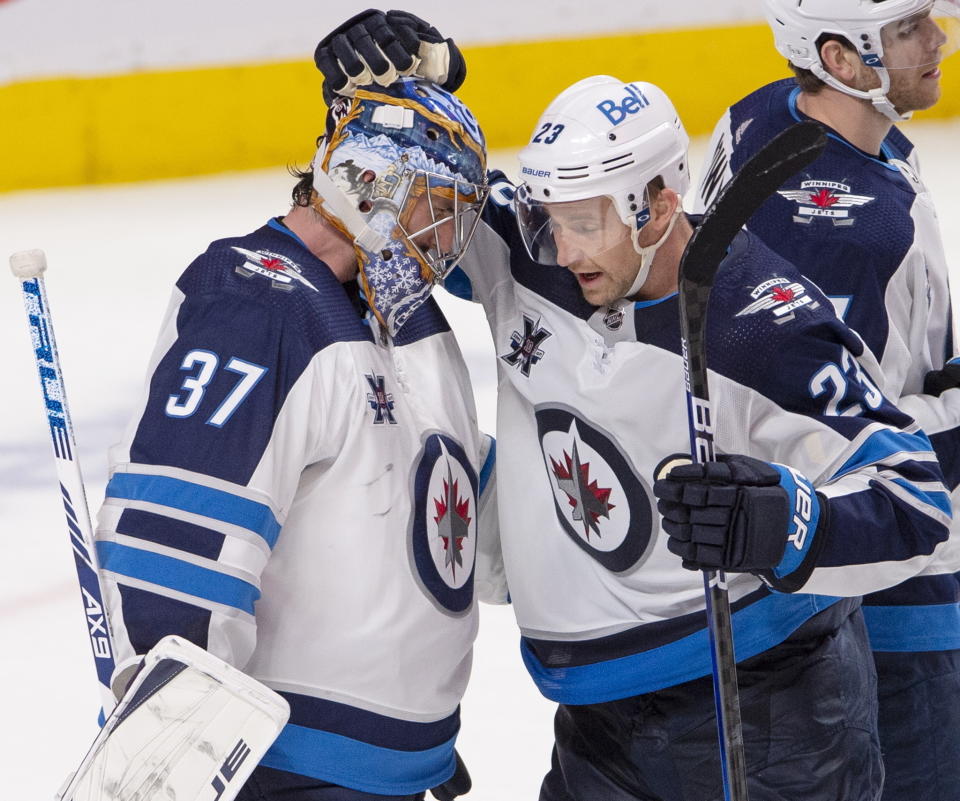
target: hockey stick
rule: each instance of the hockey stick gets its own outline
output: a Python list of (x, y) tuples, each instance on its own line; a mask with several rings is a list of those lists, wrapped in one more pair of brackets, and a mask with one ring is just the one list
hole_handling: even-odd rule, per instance
[(46, 257), (41, 249), (17, 252), (10, 257), (10, 269), (20, 281), (22, 293), (31, 334), (42, 394), (51, 435), (60, 490), (65, 510), (67, 527), (74, 558), (97, 675), (101, 691), (102, 715), (108, 715), (116, 703), (109, 684), (115, 668), (113, 642), (103, 603), (103, 598), (97, 570), (93, 533), (77, 452), (72, 421), (68, 408), (60, 362), (55, 340), (49, 304), (42, 275), (46, 268)]
[[(712, 417), (708, 391), (705, 335), (708, 301), (716, 272), (735, 236), (764, 202), (790, 177), (821, 155), (827, 141), (823, 128), (815, 122), (804, 122), (787, 129), (754, 155), (733, 177), (710, 207), (686, 247), (680, 263), (679, 295), (682, 355), (684, 364), (692, 461), (699, 463), (715, 460)], [(703, 571), (724, 792), (726, 801), (748, 801), (746, 773), (729, 598), (723, 571)]]

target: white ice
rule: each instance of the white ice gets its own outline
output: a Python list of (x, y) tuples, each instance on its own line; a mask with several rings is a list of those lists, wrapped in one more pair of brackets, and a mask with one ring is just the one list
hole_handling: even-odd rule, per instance
[[(0, 257), (29, 248), (44, 248), (50, 264), (46, 280), (92, 514), (96, 513), (106, 481), (106, 448), (119, 438), (144, 379), (144, 370), (171, 287), (181, 270), (213, 239), (245, 233), (286, 210), (292, 180), (283, 169), (151, 183), (0, 194)], [(28, 333), (17, 282), (10, 276), (0, 287), (0, 343), (3, 372), (0, 432), (0, 518), (6, 556), (0, 592), (0, 773), (4, 799), (48, 799), (79, 761), (95, 733), (99, 700)], [(550, 757), (553, 706), (538, 694), (520, 662), (517, 631), (509, 607), (483, 607), (473, 678), (462, 708), (463, 727), (459, 746), (475, 780), (472, 801), (509, 801), (535, 798)], [(960, 162), (953, 153), (960, 138), (960, 122), (912, 124), (907, 133), (918, 143), (926, 177), (938, 204), (949, 260), (960, 266)], [(495, 424), (495, 361), (485, 318), (478, 306), (442, 297), (474, 378), (481, 425), (492, 432)], [(513, 154), (501, 154), (497, 160), (510, 174), (515, 174)], [(698, 166), (705, 143), (694, 143), (691, 163)]]

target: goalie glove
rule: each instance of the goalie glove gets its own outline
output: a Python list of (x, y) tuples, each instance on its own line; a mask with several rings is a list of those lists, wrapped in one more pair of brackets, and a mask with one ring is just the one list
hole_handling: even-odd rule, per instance
[(402, 11), (383, 11), (369, 9), (352, 17), (322, 39), (315, 50), (315, 64), (324, 77), (323, 96), (328, 107), (337, 95), (352, 97), (358, 87), (375, 83), (386, 87), (402, 76), (416, 76), (438, 84), (451, 93), (461, 86), (466, 76), (466, 66), (462, 55), (452, 39), (444, 39), (437, 29), (415, 15)]
[(77, 770), (57, 796), (60, 801), (133, 801), (174, 798), (178, 801), (233, 800), (289, 718), (289, 704), (266, 686), (182, 638), (167, 636), (144, 657), (143, 664)]
[(801, 588), (812, 572), (824, 538), (827, 501), (816, 493), (808, 480), (795, 470), (742, 455), (721, 455), (716, 462), (678, 465), (666, 477), (655, 482), (653, 489), (668, 537), (667, 549), (682, 558), (684, 567), (693, 570), (717, 570), (754, 573), (770, 587), (779, 591), (792, 592)]

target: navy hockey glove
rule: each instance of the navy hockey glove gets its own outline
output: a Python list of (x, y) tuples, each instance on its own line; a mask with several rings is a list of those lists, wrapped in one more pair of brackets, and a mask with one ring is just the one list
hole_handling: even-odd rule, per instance
[(743, 455), (722, 455), (714, 463), (678, 465), (664, 478), (656, 481), (653, 489), (668, 537), (667, 549), (683, 559), (683, 566), (692, 570), (723, 570), (733, 572), (752, 572), (774, 589), (791, 593), (803, 586), (813, 569), (823, 538), (817, 536), (817, 527), (825, 520), (826, 500), (818, 497), (809, 481), (796, 471)]
[(942, 392), (948, 389), (960, 387), (960, 357), (955, 357), (946, 363), (942, 369), (928, 372), (924, 378), (923, 393), (927, 395), (940, 396)]
[(369, 9), (352, 17), (321, 40), (315, 51), (314, 60), (319, 71), (324, 75), (323, 96), (328, 107), (336, 95), (353, 96), (357, 87), (375, 83), (387, 87), (401, 76), (414, 75), (434, 82), (451, 92), (459, 88), (466, 76), (466, 66), (462, 55), (452, 39), (444, 39), (435, 28), (409, 12)]
[(472, 786), (472, 781), (463, 760), (455, 749), (456, 768), (452, 777), (442, 784), (429, 790), (438, 801), (454, 801), (459, 795), (463, 795), (469, 792)]

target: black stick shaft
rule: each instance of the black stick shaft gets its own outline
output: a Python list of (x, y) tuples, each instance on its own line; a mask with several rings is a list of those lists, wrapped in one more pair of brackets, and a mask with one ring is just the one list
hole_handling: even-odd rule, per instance
[[(827, 143), (825, 132), (817, 123), (805, 122), (789, 128), (765, 146), (737, 172), (708, 211), (686, 248), (680, 266), (680, 308), (682, 348), (687, 390), (688, 413), (692, 458), (697, 463), (714, 460), (713, 422), (707, 379), (706, 337), (707, 307), (715, 274), (733, 239), (763, 202), (790, 177), (819, 156)], [(704, 571), (704, 585), (710, 642), (724, 794), (726, 801), (749, 801), (729, 597), (723, 572)]]

